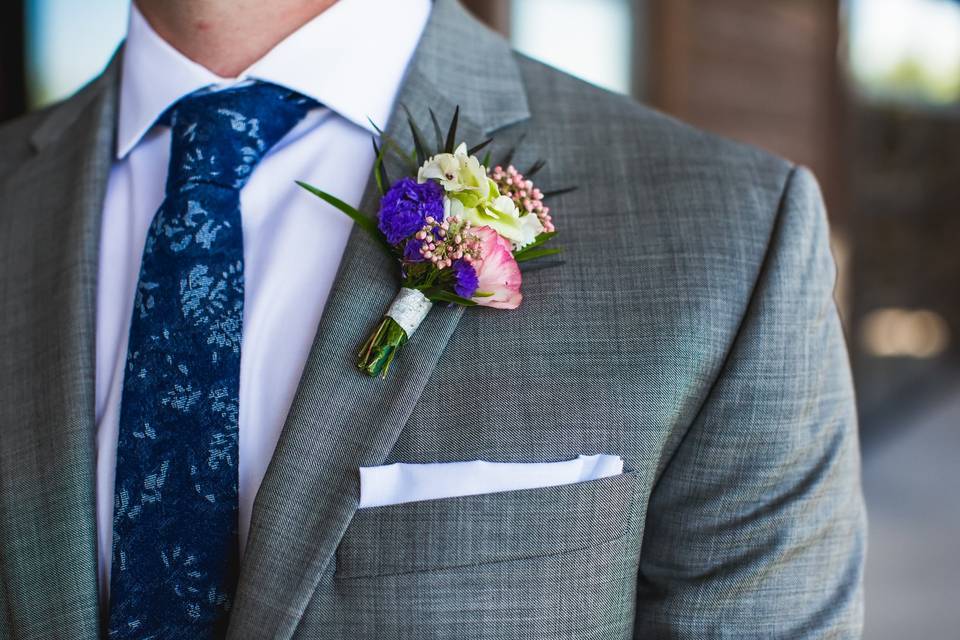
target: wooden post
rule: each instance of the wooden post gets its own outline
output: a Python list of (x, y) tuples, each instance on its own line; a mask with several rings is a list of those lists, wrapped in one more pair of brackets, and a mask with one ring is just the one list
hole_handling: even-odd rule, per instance
[(838, 89), (839, 0), (647, 0), (647, 100), (654, 106), (702, 128), (762, 147), (812, 168), (820, 180), (834, 219), (844, 211), (842, 141), (843, 94)]
[(26, 107), (26, 98), (24, 36), (24, 8), (22, 0), (11, 0), (0, 4), (0, 123), (24, 113)]
[(492, 28), (505, 36), (509, 36), (510, 28), (510, 0), (463, 0), (463, 4), (474, 14)]

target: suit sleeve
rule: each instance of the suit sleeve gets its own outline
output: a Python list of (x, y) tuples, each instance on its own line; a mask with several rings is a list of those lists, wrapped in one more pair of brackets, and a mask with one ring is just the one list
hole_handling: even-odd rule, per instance
[(635, 638), (858, 638), (862, 627), (862, 572), (865, 548), (865, 513), (862, 499), (856, 414), (847, 352), (833, 296), (836, 269), (830, 254), (826, 215), (817, 183), (807, 169), (797, 168), (787, 180), (770, 244), (748, 309), (722, 369), (696, 417), (652, 491), (640, 561)]

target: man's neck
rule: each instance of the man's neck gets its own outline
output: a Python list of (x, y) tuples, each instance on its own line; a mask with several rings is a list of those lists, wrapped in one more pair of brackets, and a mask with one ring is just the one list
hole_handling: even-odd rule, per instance
[(263, 56), (278, 43), (301, 26), (334, 4), (335, 0), (204, 0), (136, 0), (137, 7), (156, 32), (185, 56), (220, 76), (227, 78), (235, 77)]

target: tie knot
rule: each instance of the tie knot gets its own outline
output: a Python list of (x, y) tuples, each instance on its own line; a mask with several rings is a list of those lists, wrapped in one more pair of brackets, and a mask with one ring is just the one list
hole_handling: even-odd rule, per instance
[(170, 108), (166, 115), (172, 129), (171, 153), (167, 187), (167, 194), (194, 188), (203, 183), (239, 190), (245, 185), (256, 165), (270, 149), (300, 121), (316, 102), (288, 89), (269, 83), (257, 81), (251, 83), (218, 91), (200, 90), (181, 99)]

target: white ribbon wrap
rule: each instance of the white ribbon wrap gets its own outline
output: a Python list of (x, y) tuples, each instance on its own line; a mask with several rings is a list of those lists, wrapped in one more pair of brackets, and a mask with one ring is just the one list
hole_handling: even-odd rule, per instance
[(390, 317), (403, 329), (408, 338), (412, 336), (434, 304), (420, 291), (404, 287), (400, 289), (385, 315)]

